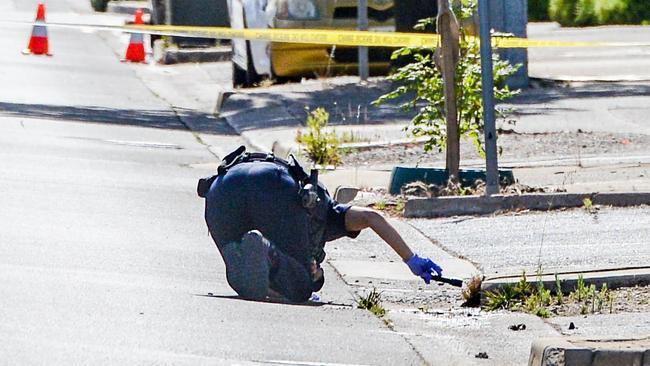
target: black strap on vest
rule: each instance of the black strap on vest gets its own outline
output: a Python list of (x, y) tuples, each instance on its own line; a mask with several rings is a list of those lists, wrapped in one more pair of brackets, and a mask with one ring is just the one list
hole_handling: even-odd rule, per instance
[(286, 167), (293, 178), (299, 183), (301, 187), (306, 185), (310, 182), (310, 178), (300, 165), (295, 157), (291, 153), (289, 156), (290, 162), (278, 157), (271, 153), (246, 152), (246, 148), (243, 145), (238, 148), (224, 157), (217, 170), (217, 174), (212, 176), (200, 179), (197, 188), (197, 193), (200, 197), (204, 198), (216, 178), (224, 175), (234, 166), (241, 163), (250, 162), (272, 162)]

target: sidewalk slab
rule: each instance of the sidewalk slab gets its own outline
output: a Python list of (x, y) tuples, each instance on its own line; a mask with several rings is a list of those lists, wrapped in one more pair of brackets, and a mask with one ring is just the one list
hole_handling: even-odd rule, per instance
[[(356, 239), (344, 238), (329, 244), (326, 248), (328, 255), (328, 260), (344, 278), (349, 277), (384, 278), (388, 279), (421, 281), (418, 277), (414, 276), (396, 253), (376, 234), (370, 230), (363, 231)], [(447, 252), (406, 222), (400, 220), (390, 219), (391, 223), (415, 252), (433, 259), (443, 267), (445, 276), (464, 278), (470, 278), (479, 272), (472, 263)]]
[[(405, 264), (400, 261), (390, 262), (375, 262), (351, 260), (333, 260), (328, 262), (342, 274), (343, 279), (356, 278), (365, 278), (384, 279), (400, 281), (409, 281), (422, 282), (419, 278), (413, 275)], [(435, 260), (443, 268), (444, 268), (444, 277), (468, 279), (479, 272), (476, 269), (470, 262), (455, 258), (444, 258)]]
[(542, 338), (534, 341), (531, 350), (528, 366), (549, 366), (553, 365), (574, 366), (604, 366), (609, 365), (628, 366), (645, 366), (650, 365), (650, 338), (630, 339), (607, 339), (557, 338)]
[(520, 275), (524, 269), (532, 277), (540, 266), (544, 273), (588, 271), (604, 269), (634, 267), (639, 268), (649, 266), (650, 248), (648, 241), (650, 234), (650, 207), (620, 208), (602, 207), (597, 214), (592, 214), (583, 209), (531, 212), (477, 217), (471, 216), (435, 219), (409, 219), (409, 223), (427, 236), (435, 240), (448, 251), (472, 261), (489, 277), (500, 275)]
[(650, 312), (619, 312), (617, 308), (614, 313), (605, 312), (600, 314), (591, 314), (587, 316), (581, 315), (550, 317), (544, 321), (559, 331), (561, 336), (570, 337), (577, 337), (597, 339), (602, 338), (615, 338), (619, 339), (642, 338), (650, 336)]
[(650, 205), (650, 192), (631, 192), (627, 193), (551, 193), (512, 195), (475, 196), (441, 197), (433, 198), (419, 198), (411, 199), (406, 202), (404, 216), (411, 218), (423, 218), (444, 217), (466, 215), (485, 215), (503, 211), (532, 210), (549, 210), (561, 208), (582, 207), (586, 198), (590, 199), (593, 205), (600, 205), (622, 207), (645, 205)]
[[(393, 325), (394, 330), (406, 338), (430, 365), (461, 366), (473, 365), (484, 366), (518, 366), (525, 365), (529, 359), (531, 344), (536, 339), (544, 337), (558, 337), (557, 332), (540, 318), (529, 314), (500, 312), (481, 312), (462, 316), (441, 312), (437, 314), (390, 310), (388, 314)], [(508, 328), (516, 324), (525, 324), (527, 329), (514, 332)], [(476, 357), (482, 352), (487, 358)]]

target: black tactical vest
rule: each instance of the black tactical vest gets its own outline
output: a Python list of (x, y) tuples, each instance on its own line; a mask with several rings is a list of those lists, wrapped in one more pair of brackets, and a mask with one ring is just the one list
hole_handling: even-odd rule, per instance
[[(325, 187), (319, 182), (312, 182), (314, 176), (310, 177), (299, 164), (293, 155), (290, 155), (289, 161), (276, 157), (271, 153), (248, 153), (243, 145), (226, 156), (222, 161), (217, 170), (217, 174), (212, 176), (200, 179), (197, 186), (197, 192), (200, 197), (204, 198), (216, 178), (221, 175), (225, 175), (229, 169), (238, 164), (246, 162), (272, 162), (287, 167), (290, 174), (297, 183), (300, 188), (296, 193), (300, 198), (306, 211), (309, 213), (309, 233), (312, 259), (318, 264), (322, 263), (325, 257), (324, 247), (325, 245), (325, 235), (330, 198), (329, 193)], [(318, 197), (315, 204), (307, 205), (304, 195), (309, 193), (306, 189), (311, 184), (315, 190)]]

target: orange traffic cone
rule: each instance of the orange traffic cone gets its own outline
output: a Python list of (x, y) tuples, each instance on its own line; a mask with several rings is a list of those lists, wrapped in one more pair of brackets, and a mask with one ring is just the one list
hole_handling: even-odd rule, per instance
[[(131, 36), (129, 45), (127, 49), (124, 61), (146, 63), (145, 58), (144, 42), (144, 38), (143, 34), (139, 33), (132, 33)], [(139, 8), (135, 13), (135, 19), (134, 24), (139, 25), (144, 24), (143, 18), (143, 11)]]
[(28, 48), (23, 51), (24, 54), (49, 55), (50, 57), (49, 50), (47, 28), (45, 24), (45, 6), (43, 3), (39, 3), (35, 23), (29, 43)]

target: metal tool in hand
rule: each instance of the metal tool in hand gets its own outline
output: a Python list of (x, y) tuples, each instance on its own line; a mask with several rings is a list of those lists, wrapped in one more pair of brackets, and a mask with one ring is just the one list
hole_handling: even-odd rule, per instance
[(460, 279), (454, 278), (450, 278), (439, 276), (433, 276), (431, 280), (444, 283), (446, 283), (455, 287), (462, 287), (464, 282)]

